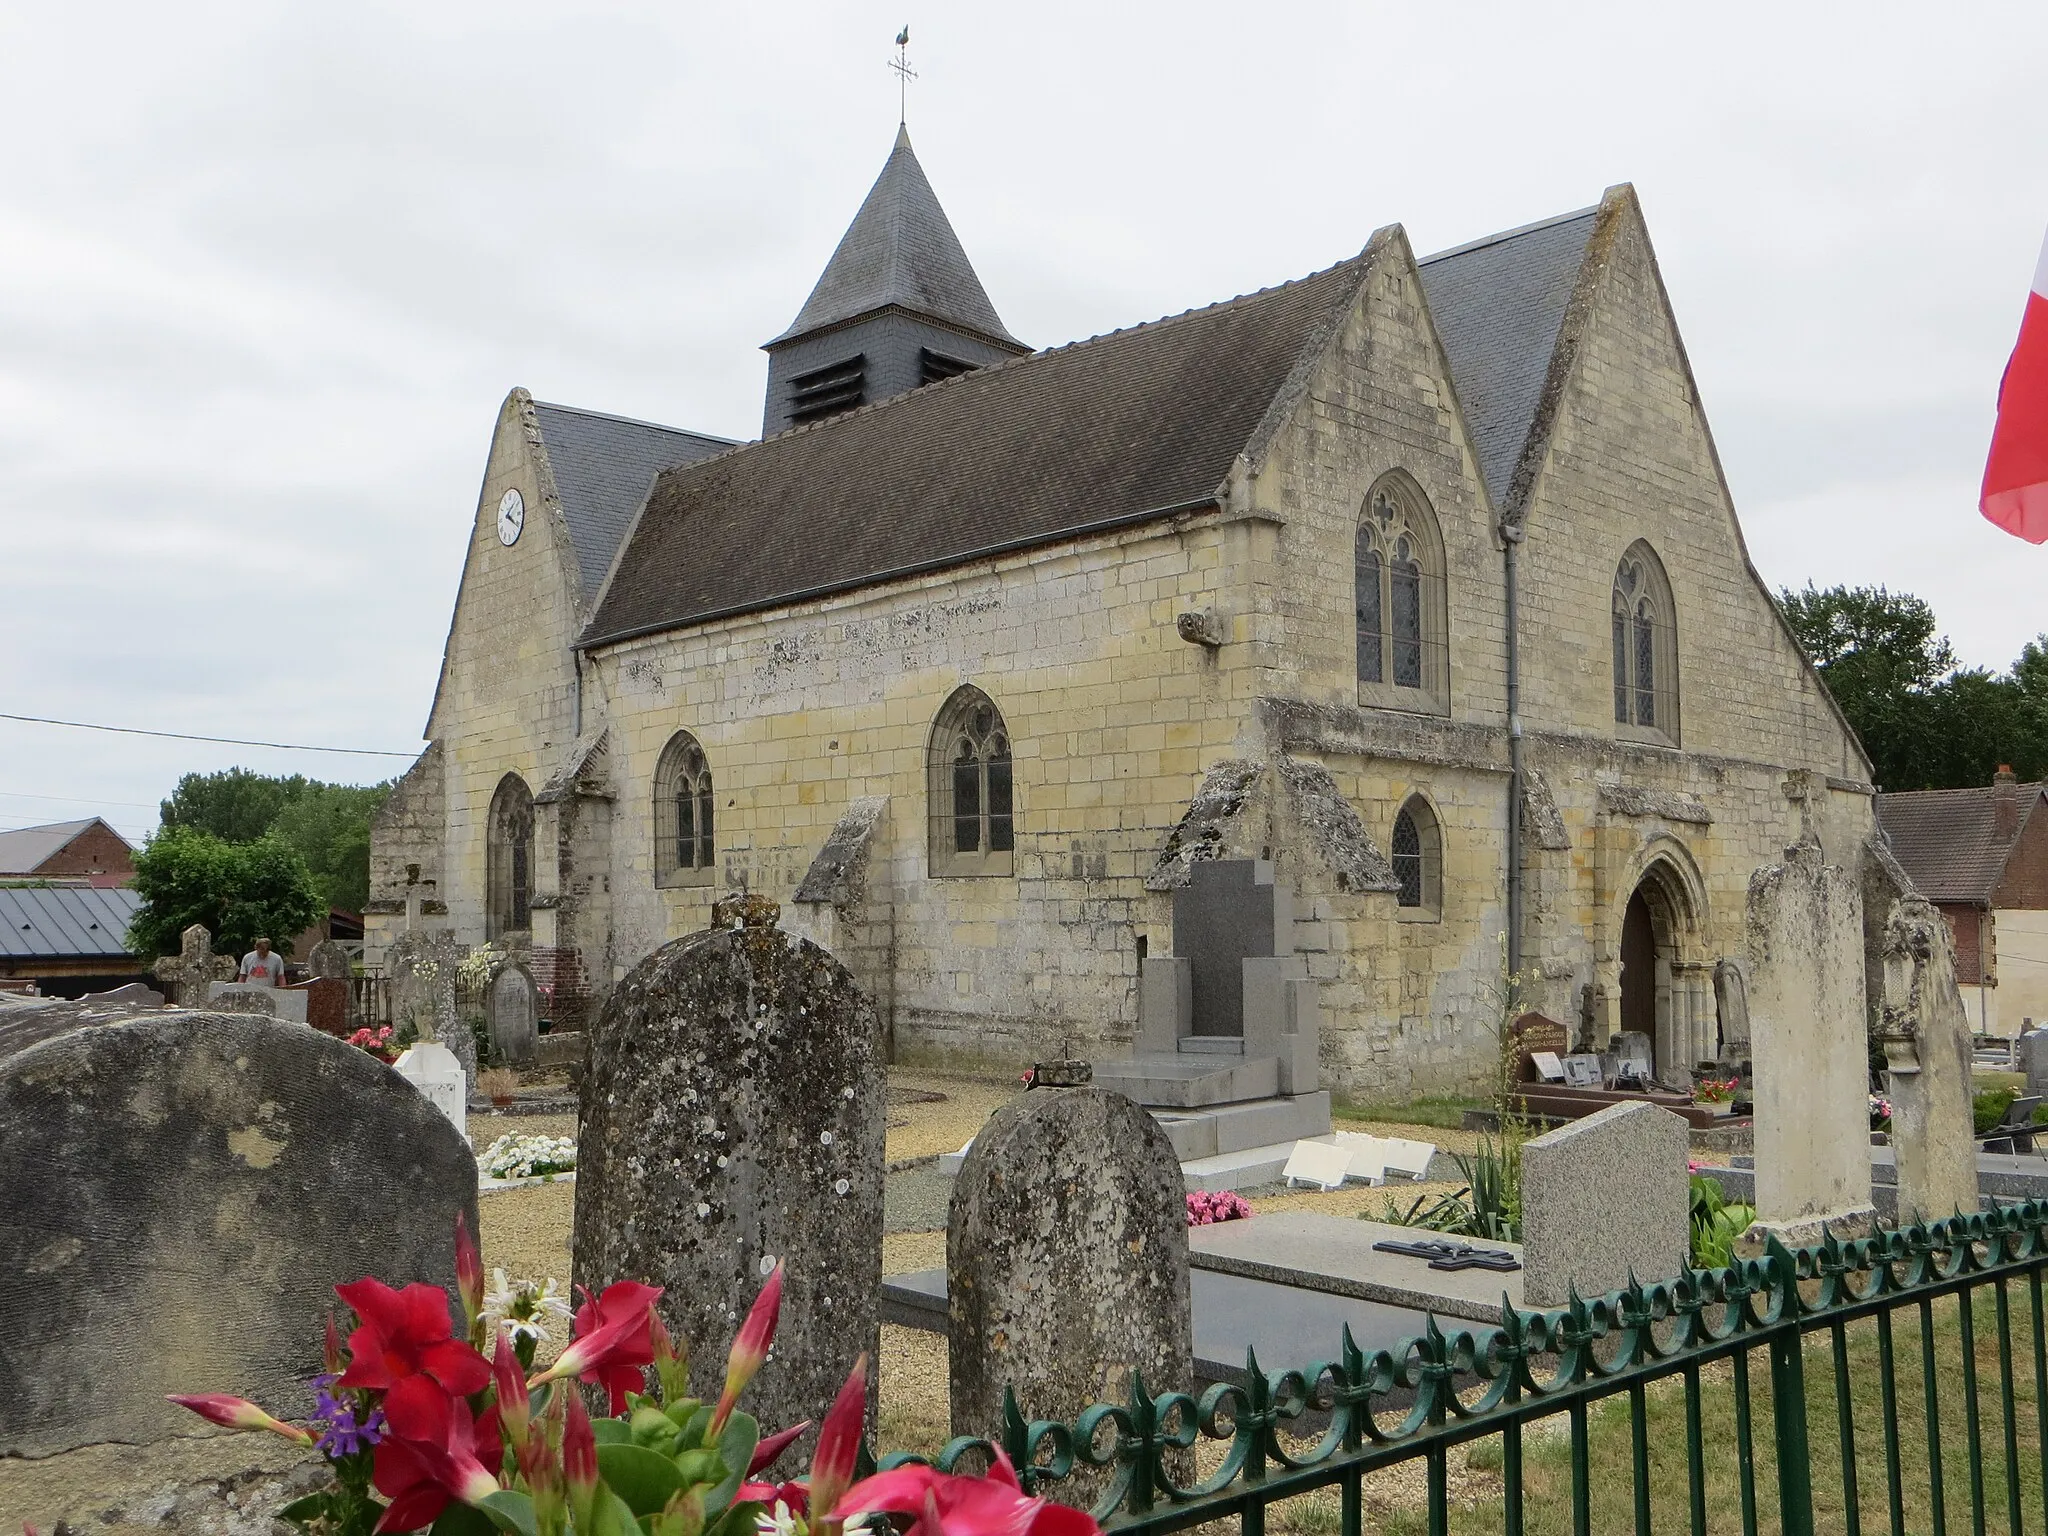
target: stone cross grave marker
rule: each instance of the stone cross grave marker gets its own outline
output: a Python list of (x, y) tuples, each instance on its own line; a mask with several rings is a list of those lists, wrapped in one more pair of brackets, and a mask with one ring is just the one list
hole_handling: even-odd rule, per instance
[(535, 1060), (538, 1038), (537, 987), (532, 974), (523, 963), (513, 960), (502, 966), (492, 981), (487, 996), (487, 1021), (493, 1045), (499, 1058), (514, 1066), (528, 1066)]
[(1689, 1260), (1689, 1134), (1685, 1119), (1659, 1106), (1640, 1102), (1614, 1105), (1527, 1142), (1522, 1149), (1524, 1299), (1532, 1308), (1564, 1306), (1574, 1285), (1582, 1297), (1593, 1298), (1627, 1284), (1631, 1273), (1646, 1285), (1682, 1274)]
[(1868, 1110), (1868, 1029), (1865, 1007), (1864, 940), (1860, 881), (1826, 859), (1810, 833), (1787, 849), (1783, 862), (1758, 868), (1749, 882), (1746, 915), (1754, 1089), (1757, 1228), (1745, 1239), (1745, 1251), (1760, 1248), (1765, 1230), (1776, 1231), (1789, 1247), (1819, 1241), (1823, 1221), (1844, 1236), (1867, 1230), (1873, 1217)]
[(163, 1394), (231, 1389), (292, 1420), (311, 1410), (307, 1385), (336, 1284), (373, 1274), (397, 1287), (419, 1280), (453, 1289), (453, 1230), (458, 1211), (476, 1232), (476, 1169), (471, 1153), (437, 1112), (369, 1055), (318, 1032), (254, 1016), (152, 1008), (119, 1016), (75, 1008), (53, 1034), (0, 1048), (0, 1286), (0, 1457), (41, 1456), (103, 1441), (145, 1444), (202, 1428)]
[(659, 1307), (672, 1334), (691, 1343), (694, 1389), (715, 1399), (730, 1341), (775, 1262), (784, 1263), (783, 1305), (773, 1361), (749, 1390), (743, 1406), (767, 1427), (822, 1420), (858, 1354), (878, 1351), (883, 1219), (885, 1077), (879, 1015), (846, 968), (820, 947), (779, 930), (776, 903), (740, 894), (715, 904), (712, 930), (664, 944), (614, 985), (588, 1041), (575, 1202), (574, 1280), (592, 1290), (628, 1278), (667, 1287)]
[(1094, 1401), (1127, 1402), (1134, 1371), (1153, 1393), (1191, 1385), (1192, 1344), (1185, 1186), (1170, 1140), (1152, 1117), (1122, 1094), (1091, 1087), (1034, 1091), (999, 1109), (976, 1137), (954, 1185), (947, 1234), (951, 1424), (954, 1435), (1001, 1436), (1004, 1385), (1013, 1387), (1026, 1419), (1071, 1419)]
[(238, 967), (232, 958), (212, 954), (212, 934), (202, 924), (192, 924), (183, 931), (179, 956), (158, 958), (152, 965), (152, 975), (170, 988), (173, 1002), (182, 1007), (203, 1008), (207, 1003), (211, 983), (234, 980)]

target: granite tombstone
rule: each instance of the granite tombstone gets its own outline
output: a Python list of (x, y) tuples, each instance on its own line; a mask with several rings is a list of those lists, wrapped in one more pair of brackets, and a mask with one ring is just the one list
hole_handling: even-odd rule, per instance
[(1647, 1284), (1672, 1278), (1685, 1270), (1689, 1255), (1688, 1129), (1685, 1119), (1657, 1105), (1639, 1102), (1613, 1105), (1525, 1143), (1521, 1150), (1522, 1233), (1525, 1301), (1534, 1308), (1565, 1305), (1572, 1287), (1589, 1299), (1628, 1284), (1630, 1275)]
[(715, 1398), (729, 1342), (774, 1263), (785, 1265), (785, 1288), (773, 1362), (751, 1386), (744, 1407), (770, 1428), (822, 1418), (859, 1353), (877, 1359), (883, 1218), (885, 1080), (878, 1012), (845, 967), (818, 946), (780, 931), (775, 903), (740, 895), (715, 904), (713, 930), (665, 944), (616, 982), (590, 1039), (581, 1092), (583, 1112), (575, 1206), (574, 1279), (591, 1290), (629, 1278), (666, 1287), (660, 1308), (672, 1335), (691, 1344), (694, 1389)]

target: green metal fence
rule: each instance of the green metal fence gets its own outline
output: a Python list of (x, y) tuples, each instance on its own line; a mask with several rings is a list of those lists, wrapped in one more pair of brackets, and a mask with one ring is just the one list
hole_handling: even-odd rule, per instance
[[(1500, 1326), (1445, 1334), (1431, 1321), (1422, 1337), (1368, 1356), (1346, 1334), (1337, 1359), (1268, 1373), (1251, 1357), (1241, 1381), (1151, 1396), (1139, 1382), (1128, 1404), (1092, 1406), (1074, 1422), (1027, 1421), (1010, 1399), (999, 1443), (1032, 1491), (1072, 1501), (1087, 1486), (1096, 1515), (1110, 1531), (1155, 1536), (1233, 1517), (1244, 1536), (1286, 1531), (1353, 1536), (1365, 1529), (1368, 1478), (1403, 1463), (1422, 1462), (1424, 1489), (1375, 1528), (1444, 1531), (1772, 1530), (1865, 1532), (2040, 1531), (2048, 1495), (2048, 1353), (2044, 1353), (2043, 1270), (2048, 1267), (2048, 1203), (2035, 1202), (1796, 1251), (1773, 1245), (1765, 1257), (1536, 1314), (1504, 1306)], [(939, 1453), (938, 1465), (967, 1471), (988, 1457), (993, 1442), (959, 1438)], [(1489, 1484), (1479, 1497), (1451, 1497), (1453, 1458), (1461, 1469), (1483, 1466)]]

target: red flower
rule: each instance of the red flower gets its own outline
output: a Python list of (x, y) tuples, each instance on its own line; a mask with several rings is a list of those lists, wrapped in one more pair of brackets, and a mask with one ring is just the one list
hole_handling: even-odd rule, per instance
[(385, 1389), (420, 1373), (431, 1377), (449, 1392), (461, 1397), (481, 1390), (490, 1380), (490, 1364), (470, 1344), (453, 1339), (447, 1296), (440, 1288), (416, 1282), (396, 1291), (378, 1280), (367, 1278), (336, 1287), (337, 1294), (358, 1314), (359, 1325), (349, 1337), (350, 1364), (337, 1383), (340, 1388)]
[(593, 1431), (579, 1392), (570, 1391), (562, 1394), (567, 1400), (562, 1446), (563, 1477), (576, 1531), (581, 1532), (592, 1528), (595, 1497), (599, 1475)]
[(278, 1420), (253, 1403), (239, 1397), (222, 1394), (200, 1394), (196, 1395), (167, 1395), (169, 1400), (218, 1425), (237, 1430), (267, 1430), (303, 1445), (311, 1446), (315, 1439), (308, 1431)]
[(375, 1528), (379, 1532), (416, 1530), (433, 1522), (452, 1500), (474, 1505), (500, 1489), (481, 1456), (495, 1462), (503, 1458), (492, 1427), (488, 1443), (481, 1444), (468, 1405), (422, 1374), (397, 1381), (384, 1398), (386, 1433), (376, 1446), (373, 1485), (392, 1502)]
[(998, 1450), (986, 1477), (952, 1476), (926, 1466), (910, 1465), (866, 1479), (849, 1489), (832, 1510), (831, 1521), (836, 1524), (856, 1514), (880, 1511), (917, 1516), (908, 1536), (1099, 1536), (1100, 1528), (1087, 1512), (1024, 1495), (1007, 1458)]
[(483, 1306), (484, 1278), (480, 1255), (468, 1227), (465, 1213), (458, 1211), (455, 1236), (455, 1260), (458, 1295), (463, 1311), (466, 1325), (472, 1327)]
[(610, 1412), (615, 1416), (625, 1413), (629, 1393), (645, 1389), (644, 1368), (654, 1361), (653, 1304), (663, 1289), (634, 1282), (616, 1282), (594, 1299), (585, 1287), (585, 1302), (576, 1315), (572, 1342), (548, 1369), (531, 1380), (529, 1386), (575, 1374), (587, 1383), (604, 1385), (610, 1395)]
[(524, 1464), (531, 1416), (530, 1401), (523, 1375), (512, 1345), (509, 1331), (501, 1329), (498, 1335), (492, 1370), (496, 1389), (494, 1410)]
[(786, 1448), (810, 1427), (812, 1421), (805, 1420), (787, 1429), (762, 1438), (758, 1442), (747, 1471), (749, 1477), (767, 1470)]
[(777, 1328), (783, 1283), (783, 1265), (777, 1261), (732, 1345), (724, 1388), (710, 1422), (710, 1432), (714, 1437), (721, 1431), (742, 1392), (765, 1360)]
[(813, 1459), (809, 1485), (821, 1509), (831, 1512), (852, 1483), (864, 1425), (867, 1355), (861, 1355), (839, 1391), (823, 1425)]

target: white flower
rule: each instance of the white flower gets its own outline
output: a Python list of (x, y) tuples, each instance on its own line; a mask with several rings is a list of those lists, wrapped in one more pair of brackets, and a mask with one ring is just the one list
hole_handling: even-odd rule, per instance
[(758, 1536), (794, 1536), (798, 1528), (796, 1520), (784, 1502), (777, 1499), (772, 1513), (764, 1510), (756, 1515), (756, 1527)]
[(504, 1180), (571, 1171), (577, 1163), (577, 1146), (572, 1139), (526, 1134), (506, 1133), (493, 1142), (478, 1159), (479, 1170), (484, 1174)]
[(551, 1277), (538, 1284), (529, 1281), (509, 1282), (502, 1267), (492, 1270), (493, 1284), (485, 1293), (483, 1311), (493, 1334), (500, 1325), (511, 1331), (515, 1345), (522, 1336), (543, 1340), (551, 1337), (543, 1321), (569, 1322), (573, 1317), (573, 1311), (556, 1289), (557, 1282)]

